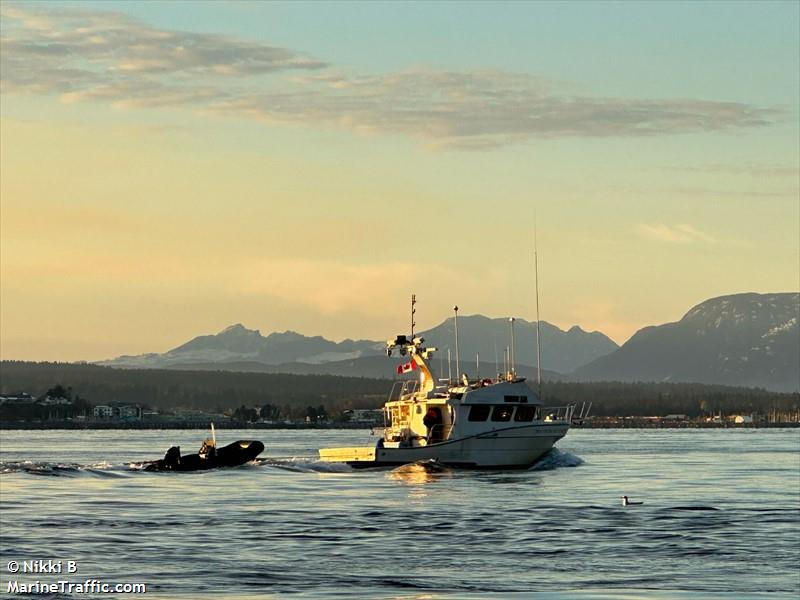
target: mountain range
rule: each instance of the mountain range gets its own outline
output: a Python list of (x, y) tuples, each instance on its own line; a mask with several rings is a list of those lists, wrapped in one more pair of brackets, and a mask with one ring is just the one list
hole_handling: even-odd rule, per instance
[(800, 387), (800, 331), (797, 326), (800, 315), (800, 293), (759, 294), (745, 293), (710, 299), (690, 309), (680, 321), (641, 329), (617, 350), (576, 369), (571, 375), (572, 379), (584, 381), (659, 381), (709, 383), (765, 388), (776, 391), (798, 391)]
[[(797, 327), (800, 314), (800, 293), (755, 294), (747, 293), (719, 297), (704, 301), (688, 311), (680, 321), (641, 329), (620, 347), (601, 332), (587, 332), (576, 326), (565, 331), (544, 321), (540, 323), (543, 373), (545, 378), (584, 381), (655, 381), (707, 383), (756, 387), (779, 391), (797, 391), (800, 387), (800, 334)], [(331, 341), (319, 336), (308, 337), (292, 331), (265, 335), (237, 323), (216, 334), (199, 336), (165, 353), (122, 356), (98, 364), (116, 367), (249, 371), (273, 373), (324, 374), (393, 378), (395, 365), (384, 356), (384, 342), (372, 340)], [(472, 315), (459, 318), (460, 371), (475, 375), (477, 354), (480, 358), (480, 374), (486, 376), (502, 370), (504, 349), (511, 344), (509, 319)], [(455, 376), (454, 322), (451, 317), (435, 327), (417, 334), (425, 338), (427, 345), (439, 348), (430, 365), (443, 376), (451, 368)], [(515, 360), (519, 374), (533, 377), (536, 363), (536, 323), (518, 319), (514, 322)], [(451, 366), (446, 365), (448, 348), (452, 358)]]
[[(154, 353), (132, 356), (123, 356), (98, 363), (107, 366), (130, 368), (159, 368), (232, 370), (310, 374), (335, 374), (377, 377), (391, 377), (394, 369), (384, 356), (385, 342), (369, 340), (346, 340), (337, 343), (318, 336), (310, 337), (291, 331), (266, 335), (237, 323), (214, 335), (199, 336), (163, 354)], [(618, 345), (603, 334), (596, 332), (588, 333), (577, 327), (564, 331), (549, 323), (541, 322), (543, 369), (549, 372), (568, 372), (616, 349)], [(497, 368), (502, 370), (504, 348), (510, 344), (510, 327), (507, 319), (471, 315), (459, 318), (459, 344), (462, 370), (474, 374), (476, 368), (476, 354), (480, 356), (481, 370), (486, 375), (493, 374)], [(452, 368), (455, 372), (454, 321), (450, 318), (432, 329), (417, 333), (426, 340), (426, 345), (439, 348), (432, 364), (434, 369), (443, 370), (449, 348), (452, 359)], [(536, 324), (518, 318), (515, 322), (515, 358), (520, 372), (536, 364)]]

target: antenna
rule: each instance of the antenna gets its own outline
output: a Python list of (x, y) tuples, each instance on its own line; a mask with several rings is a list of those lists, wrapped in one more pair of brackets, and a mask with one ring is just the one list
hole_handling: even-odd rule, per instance
[(415, 294), (412, 294), (411, 299), (411, 338), (413, 342), (414, 337), (415, 323), (415, 310), (416, 298)]
[(448, 383), (449, 385), (452, 381), (452, 377), (451, 360), (451, 352), (449, 346), (447, 351), (448, 363)]
[(536, 216), (534, 212), (534, 257), (535, 279), (536, 309), (536, 330), (537, 334), (536, 339), (537, 363), (537, 393), (541, 401), (541, 390), (542, 386), (541, 375), (541, 355), (540, 332), (539, 290), (538, 283), (538, 250), (537, 235)]
[(453, 309), (455, 314), (454, 321), (455, 339), (456, 367), (457, 377), (460, 377), (460, 356), (459, 352), (458, 331), (458, 312), (459, 308), (456, 304)]
[(509, 317), (511, 337), (510, 364), (510, 371), (513, 377), (516, 375), (515, 370), (515, 344), (514, 327), (515, 317)]
[(497, 348), (496, 337), (494, 337), (493, 342), (494, 346), (495, 366), (495, 371), (498, 375), (499, 373), (499, 368), (498, 357)]

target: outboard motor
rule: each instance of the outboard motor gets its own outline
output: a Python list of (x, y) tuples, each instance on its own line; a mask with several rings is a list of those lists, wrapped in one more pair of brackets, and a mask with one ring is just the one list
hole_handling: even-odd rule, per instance
[(174, 468), (180, 465), (181, 459), (180, 446), (174, 446), (169, 448), (165, 455), (164, 459), (164, 463), (165, 467), (169, 469)]

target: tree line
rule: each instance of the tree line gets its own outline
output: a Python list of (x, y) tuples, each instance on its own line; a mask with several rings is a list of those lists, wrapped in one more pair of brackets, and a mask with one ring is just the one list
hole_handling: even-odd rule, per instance
[(0, 361), (0, 394), (11, 394), (26, 392), (34, 396), (42, 396), (56, 384), (73, 390), (92, 405), (117, 403), (136, 404), (163, 412), (179, 409), (192, 409), (217, 412), (229, 412), (241, 407), (262, 407), (267, 404), (275, 407), (271, 418), (306, 418), (309, 407), (342, 410), (380, 406), (386, 400), (391, 383), (387, 380), (319, 375), (270, 374), (220, 371), (196, 371), (153, 369), (121, 369), (88, 364), (42, 362)]
[[(87, 364), (2, 361), (0, 365), (0, 394), (27, 392), (35, 396), (44, 395), (56, 385), (80, 395), (82, 402), (91, 405), (115, 403), (137, 404), (164, 412), (179, 409), (192, 409), (231, 413), (238, 409), (241, 416), (252, 417), (251, 409), (267, 420), (335, 417), (348, 409), (381, 407), (386, 400), (391, 384), (389, 380), (323, 375), (300, 375), (233, 372), (141, 369), (121, 369)], [(542, 388), (543, 402), (553, 406), (569, 403), (592, 402), (592, 414), (600, 416), (663, 416), (669, 414), (684, 414), (690, 417), (714, 414), (789, 412), (800, 412), (800, 395), (796, 393), (778, 393), (759, 389), (688, 383), (645, 383), (544, 381)]]

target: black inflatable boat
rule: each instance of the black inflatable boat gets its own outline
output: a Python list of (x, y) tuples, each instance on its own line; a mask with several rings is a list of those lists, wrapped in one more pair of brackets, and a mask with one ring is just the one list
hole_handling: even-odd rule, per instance
[(264, 449), (264, 444), (259, 441), (253, 441), (241, 440), (220, 448), (216, 448), (215, 444), (211, 444), (205, 441), (199, 453), (181, 456), (179, 447), (175, 446), (170, 448), (163, 459), (147, 463), (142, 469), (146, 471), (174, 471), (179, 472), (205, 470), (226, 467), (239, 466), (255, 459)]

